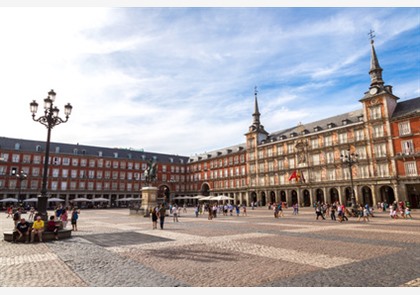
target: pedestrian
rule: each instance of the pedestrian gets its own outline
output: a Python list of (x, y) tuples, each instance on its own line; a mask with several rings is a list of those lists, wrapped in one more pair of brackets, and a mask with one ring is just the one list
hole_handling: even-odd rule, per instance
[(235, 205), (236, 215), (239, 216), (240, 214), (240, 209), (239, 205)]
[(179, 222), (178, 217), (178, 210), (179, 210), (177, 206), (175, 205), (172, 210), (173, 216), (173, 222)]
[(159, 209), (157, 205), (156, 207), (154, 207), (151, 213), (152, 221), (152, 229), (157, 229), (157, 227), (158, 213)]
[(320, 216), (321, 216), (324, 221), (325, 219), (325, 218), (323, 214), (322, 207), (323, 206), (320, 205), (316, 206), (315, 211), (316, 215), (316, 219), (317, 221)]
[(75, 231), (79, 230), (77, 228), (77, 223), (79, 216), (80, 211), (75, 207), (72, 212), (71, 219), (72, 229)]
[(413, 219), (411, 215), (411, 210), (409, 206), (408, 205), (405, 209), (405, 213), (406, 219), (409, 218), (409, 219)]
[(16, 226), (19, 221), (20, 221), (21, 217), (21, 213), (22, 209), (21, 208), (17, 208), (19, 209), (13, 214), (13, 219), (15, 228), (16, 230)]
[(242, 212), (243, 216), (247, 216), (247, 209), (245, 204), (244, 203), (242, 207), (243, 211)]
[(63, 227), (64, 230), (67, 226), (68, 220), (68, 215), (67, 208), (63, 208), (63, 210), (61, 216), (61, 220)]
[(295, 203), (293, 206), (293, 213), (294, 215), (298, 215), (299, 210), (299, 206), (298, 203)]
[(29, 212), (28, 221), (32, 222), (33, 221), (34, 221), (35, 212), (35, 208), (33, 207), (31, 207)]
[(335, 212), (336, 214), (337, 207), (335, 203), (333, 203), (330, 209), (330, 212), (331, 220), (336, 221), (336, 217)]
[(40, 242), (42, 242), (42, 236), (44, 229), (44, 221), (42, 220), (40, 215), (38, 215), (33, 223), (32, 227), (31, 236), (31, 241), (29, 242), (33, 243), (35, 235), (38, 235), (39, 241)]
[(183, 213), (187, 213), (187, 206), (185, 202), (183, 205)]
[[(161, 204), (161, 205), (158, 212), (158, 216), (160, 220), (160, 227), (163, 231), (164, 226), (164, 222), (166, 213), (166, 209), (164, 204)], [(175, 206), (173, 209), (174, 210)]]
[(273, 209), (274, 213), (274, 218), (278, 218), (279, 212), (278, 205), (277, 207), (274, 203)]
[(196, 217), (198, 217), (200, 209), (200, 207), (198, 204), (195, 208), (194, 212)]
[(346, 210), (347, 210), (344, 204), (341, 205), (342, 215), (342, 220), (348, 221), (348, 219), (346, 215)]
[(211, 207), (209, 205), (208, 210), (208, 220), (212, 220), (213, 218), (213, 211)]

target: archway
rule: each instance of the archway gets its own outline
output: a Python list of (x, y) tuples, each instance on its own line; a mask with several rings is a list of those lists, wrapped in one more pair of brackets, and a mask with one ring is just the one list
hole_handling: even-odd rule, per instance
[(298, 199), (296, 190), (292, 190), (291, 193), (291, 197), (292, 205), (296, 204), (297, 202), (298, 204)]
[(286, 192), (285, 191), (281, 191), (280, 194), (280, 201), (282, 202), (286, 202)]
[(338, 190), (335, 188), (331, 188), (329, 192), (330, 194), (330, 202), (331, 204), (337, 201), (339, 201), (338, 199), (339, 193), (338, 195)]
[(261, 206), (265, 206), (266, 204), (266, 196), (265, 192), (261, 192), (261, 200), (260, 204)]
[(308, 207), (306, 206), (311, 206), (310, 195), (310, 194), (309, 190), (305, 189), (303, 192), (303, 206)]
[(322, 189), (317, 189), (316, 192), (316, 202), (323, 203), (324, 203), (324, 193)]
[(270, 203), (275, 203), (276, 202), (275, 193), (276, 192), (272, 191), (270, 193)]
[[(351, 207), (352, 205), (352, 196), (351, 191), (353, 190), (349, 187), (346, 187), (345, 190), (345, 203), (346, 207)], [(353, 193), (354, 195), (354, 190)]]
[(201, 189), (201, 194), (204, 196), (209, 196), (210, 194), (210, 188), (208, 183), (203, 183)]
[(362, 187), (362, 205), (368, 204), (371, 207), (373, 207), (373, 200), (372, 193), (371, 189), (367, 186), (363, 186), (365, 187)]
[(382, 186), (380, 189), (380, 197), (381, 201), (387, 202), (387, 204), (391, 204), (395, 201), (395, 197), (394, 190), (389, 186)]
[(256, 192), (251, 192), (251, 202), (253, 202), (255, 204), (257, 201), (257, 196)]

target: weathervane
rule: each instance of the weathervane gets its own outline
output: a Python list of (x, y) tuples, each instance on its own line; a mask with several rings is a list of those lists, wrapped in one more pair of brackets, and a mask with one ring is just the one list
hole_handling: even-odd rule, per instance
[(257, 91), (257, 86), (254, 87), (254, 92), (255, 96), (257, 96), (258, 90)]
[(373, 40), (375, 37), (374, 32), (376, 32), (371, 29), (368, 34), (370, 36), (369, 39), (370, 39), (372, 44), (374, 43), (374, 40)]

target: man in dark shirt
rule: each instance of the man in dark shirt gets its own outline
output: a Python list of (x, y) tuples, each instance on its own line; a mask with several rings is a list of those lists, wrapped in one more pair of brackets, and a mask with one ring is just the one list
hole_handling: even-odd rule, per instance
[(16, 230), (13, 234), (13, 242), (18, 242), (24, 235), (25, 237), (25, 243), (28, 243), (29, 241), (29, 236), (31, 225), (24, 219), (26, 218), (21, 218), (19, 222), (18, 222), (16, 226)]
[(164, 205), (165, 204), (162, 204), (158, 212), (158, 216), (160, 220), (160, 228), (163, 229), (165, 216), (166, 214), (166, 209)]

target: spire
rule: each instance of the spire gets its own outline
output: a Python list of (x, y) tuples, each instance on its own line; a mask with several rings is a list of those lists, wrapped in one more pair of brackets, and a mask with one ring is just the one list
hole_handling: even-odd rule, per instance
[(260, 125), (260, 115), (258, 105), (257, 95), (258, 91), (257, 90), (257, 86), (255, 86), (254, 91), (255, 100), (254, 105), (254, 112), (252, 116), (253, 116), (253, 125), (257, 127)]
[(382, 79), (382, 70), (383, 70), (380, 66), (378, 60), (375, 50), (374, 46), (374, 42), (373, 37), (374, 39), (375, 35), (373, 35), (374, 31), (370, 30), (369, 35), (370, 35), (371, 43), (371, 65), (370, 69), (369, 74), (371, 78), (371, 86), (380, 86), (384, 85), (384, 81)]

